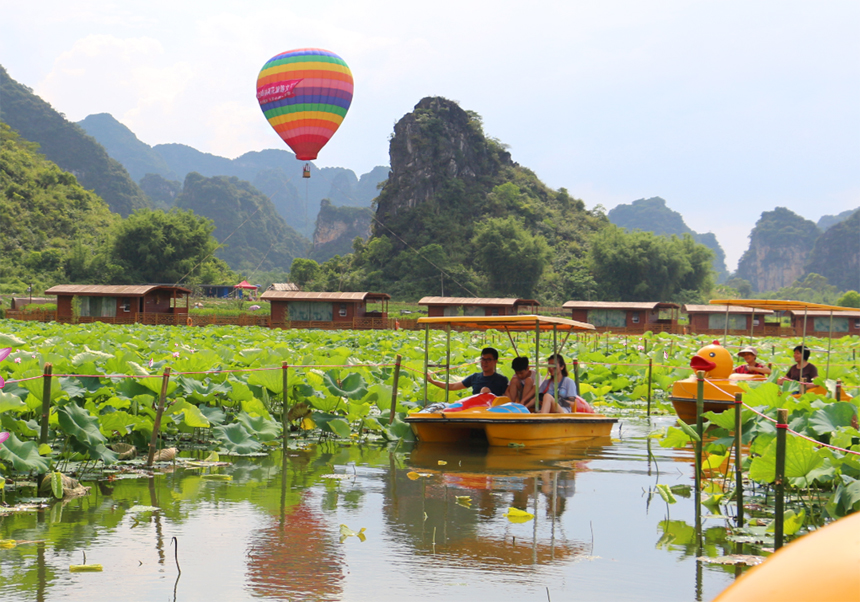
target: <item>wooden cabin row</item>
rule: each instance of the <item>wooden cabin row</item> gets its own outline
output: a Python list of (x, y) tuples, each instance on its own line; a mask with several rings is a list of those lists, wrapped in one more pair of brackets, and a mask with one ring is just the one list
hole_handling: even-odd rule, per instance
[[(338, 292), (324, 293), (295, 290), (292, 286), (273, 287), (260, 295), (260, 300), (270, 303), (270, 311), (246, 320), (222, 319), (189, 315), (189, 288), (169, 285), (59, 285), (47, 290), (45, 295), (57, 297), (56, 320), (60, 322), (93, 322), (201, 325), (219, 323), (236, 323), (283, 328), (348, 329), (384, 329), (414, 327), (414, 320), (389, 318), (390, 295), (383, 293), (359, 292)], [(732, 306), (680, 304), (659, 302), (614, 302), (568, 301), (562, 307), (571, 319), (593, 324), (598, 332), (612, 332), (618, 334), (636, 334), (648, 331), (703, 335), (791, 336), (803, 333), (812, 336), (825, 336), (832, 331), (834, 336), (860, 335), (860, 310), (835, 314), (824, 311), (789, 311), (790, 326), (783, 325), (781, 318), (772, 311)], [(540, 303), (534, 299), (500, 298), (424, 297), (417, 303), (427, 308), (427, 316), (497, 316), (540, 313)], [(688, 325), (679, 325), (681, 313), (688, 315)]]

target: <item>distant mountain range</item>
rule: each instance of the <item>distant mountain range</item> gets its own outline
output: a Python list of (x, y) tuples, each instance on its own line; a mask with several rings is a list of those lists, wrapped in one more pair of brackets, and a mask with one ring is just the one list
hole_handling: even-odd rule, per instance
[(328, 199), (336, 206), (369, 208), (377, 193), (377, 186), (388, 178), (388, 167), (379, 166), (358, 178), (352, 170), (341, 168), (317, 168), (311, 163), (311, 179), (302, 179), (303, 162), (297, 161), (291, 151), (275, 149), (249, 152), (233, 160), (203, 152), (183, 144), (163, 144), (151, 146), (139, 140), (133, 132), (110, 115), (103, 113), (89, 116), (77, 124), (103, 146), (111, 157), (122, 163), (135, 180), (141, 181), (149, 174), (155, 174), (169, 181), (182, 182), (189, 173), (195, 172), (207, 177), (228, 176), (247, 181), (271, 199), (278, 213), (291, 227), (309, 239), (313, 234), (321, 200)]
[(94, 190), (108, 205), (110, 210), (126, 217), (136, 209), (150, 207), (150, 201), (118, 160), (112, 158), (98, 142), (89, 136), (79, 127), (68, 120), (25, 86), (12, 79), (4, 68), (0, 66), (0, 119), (27, 140), (38, 143), (45, 157), (63, 169), (73, 174), (85, 189)]
[(640, 199), (627, 204), (618, 205), (608, 212), (608, 218), (614, 224), (627, 230), (639, 230), (667, 236), (676, 235), (680, 237), (684, 234), (690, 234), (695, 241), (706, 246), (714, 252), (713, 268), (719, 282), (724, 282), (728, 276), (728, 272), (725, 262), (725, 253), (713, 233), (698, 234), (687, 226), (681, 214), (667, 207), (665, 200), (660, 197), (653, 197), (648, 199)]

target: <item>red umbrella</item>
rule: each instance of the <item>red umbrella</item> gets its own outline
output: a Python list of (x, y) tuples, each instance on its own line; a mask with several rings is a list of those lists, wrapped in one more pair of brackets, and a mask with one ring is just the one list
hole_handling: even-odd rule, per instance
[(259, 287), (251, 284), (244, 280), (243, 281), (234, 286), (234, 288), (247, 289), (256, 289)]

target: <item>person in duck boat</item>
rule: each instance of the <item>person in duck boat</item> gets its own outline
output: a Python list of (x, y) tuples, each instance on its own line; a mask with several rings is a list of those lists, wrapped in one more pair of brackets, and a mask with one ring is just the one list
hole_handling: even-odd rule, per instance
[(788, 371), (785, 376), (778, 379), (778, 383), (781, 384), (786, 381), (811, 382), (818, 377), (817, 367), (808, 362), (810, 355), (810, 350), (802, 345), (798, 345), (793, 350), (795, 363)]
[(519, 403), (530, 409), (534, 413), (535, 395), (535, 372), (529, 368), (529, 361), (527, 357), (518, 357), (512, 360), (511, 367), (515, 374), (511, 380), (505, 392), (504, 396), (514, 402)]
[(744, 361), (745, 363), (734, 369), (734, 373), (741, 374), (756, 374), (767, 375), (771, 374), (772, 370), (763, 364), (757, 361), (757, 353), (754, 347), (749, 346), (740, 350), (738, 354)]
[[(489, 392), (496, 396), (503, 396), (508, 386), (508, 378), (496, 372), (496, 367), (498, 359), (498, 350), (489, 347), (482, 350), (480, 360), (481, 372), (470, 375), (460, 382), (447, 384), (447, 388), (451, 391), (461, 390), (471, 387), (473, 395)], [(434, 380), (427, 374), (427, 382), (442, 389), (446, 388), (446, 383)]]
[[(548, 369), (547, 377), (540, 385), (539, 397), (541, 400), (540, 413), (571, 413), (573, 403), (577, 404), (576, 410), (583, 412), (593, 412), (589, 405), (583, 400), (577, 398), (578, 394), (576, 384), (569, 376), (564, 358), (559, 354), (554, 354), (547, 359)], [(556, 377), (556, 370), (559, 370), (558, 383), (558, 401), (554, 398), (555, 388), (554, 380)]]

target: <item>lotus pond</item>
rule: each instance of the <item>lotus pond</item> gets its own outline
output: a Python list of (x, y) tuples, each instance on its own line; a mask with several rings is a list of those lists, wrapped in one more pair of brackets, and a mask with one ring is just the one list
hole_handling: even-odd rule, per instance
[[(726, 517), (707, 518), (698, 539), (691, 497), (692, 453), (652, 445), (647, 433), (672, 421), (665, 417), (654, 422), (628, 419), (610, 440), (539, 452), (517, 449), (463, 451), (433, 446), (381, 446), (327, 442), (303, 444), (259, 458), (233, 458), (224, 466), (184, 458), (158, 466), (151, 474), (132, 463), (106, 481), (92, 482), (89, 495), (53, 503), (39, 511), (11, 511), (0, 519), (0, 538), (18, 543), (0, 551), (0, 600), (249, 600), (261, 598), (291, 600), (472, 600), (478, 596), (501, 600), (654, 600), (712, 600), (742, 570), (696, 559), (740, 553), (759, 554), (762, 547), (731, 542)], [(669, 506), (655, 491), (658, 483), (677, 491), (677, 501)], [(84, 564), (102, 564), (102, 572), (71, 572), (69, 566)], [(511, 507), (524, 512), (512, 517)]]
[[(689, 375), (688, 360), (703, 341), (674, 336), (571, 338), (564, 355), (579, 358), (583, 396), (602, 411), (622, 418), (611, 439), (558, 449), (481, 449), (466, 451), (416, 444), (402, 418), (423, 396), (424, 333), (285, 331), (232, 327), (202, 328), (91, 325), (78, 326), (0, 321), (0, 349), (11, 349), (0, 365), (0, 426), (11, 436), (0, 448), (0, 468), (5, 472), (4, 508), (0, 508), (0, 600), (119, 598), (133, 600), (272, 599), (319, 600), (471, 599), (484, 593), (503, 599), (711, 600), (745, 569), (739, 563), (759, 561), (772, 545), (773, 428), (763, 417), (744, 411), (747, 527), (735, 527), (729, 449), (733, 411), (712, 417), (704, 462), (706, 477), (698, 518), (691, 491), (694, 473), (689, 429), (677, 428), (665, 395), (674, 380)], [(796, 437), (789, 438), (788, 534), (800, 533), (860, 508), (860, 462), (848, 450), (860, 451), (856, 404), (806, 395), (794, 399), (773, 377), (747, 393), (750, 403), (767, 415), (788, 407), (793, 430), (844, 450), (824, 448)], [(832, 388), (836, 377), (857, 400), (856, 338), (809, 342), (815, 354), (831, 350), (821, 383)], [(491, 343), (506, 359), (515, 356), (513, 345), (532, 348), (527, 340), (454, 333), (451, 361), (460, 377), (472, 372), (481, 347)], [(149, 468), (139, 456), (120, 460), (120, 454), (132, 445), (145, 452), (154, 427), (155, 405), (163, 386), (168, 399), (158, 447), (179, 448), (178, 456)], [(794, 341), (756, 340), (777, 362)], [(430, 339), (431, 364), (445, 363), (445, 340), (441, 332)], [(61, 473), (77, 477), (88, 492), (73, 498), (60, 482)], [(39, 419), (46, 396), (50, 407), (46, 442), (40, 444)], [(393, 362), (403, 355), (396, 405), (392, 408)], [(39, 473), (52, 475), (40, 492), (33, 481)], [(42, 377), (49, 362), (54, 374), (48, 391)], [(443, 401), (445, 392), (431, 387), (429, 400)], [(288, 426), (286, 450), (282, 449), (283, 423)], [(644, 416), (650, 390), (652, 417)]]

